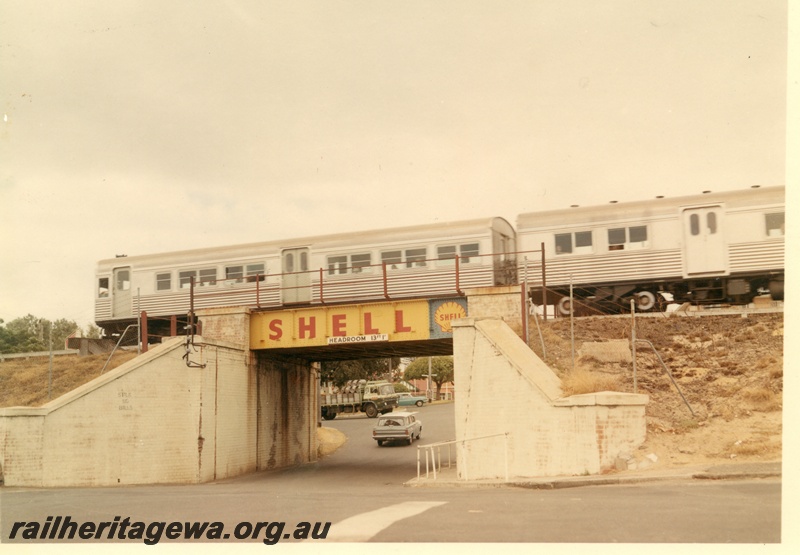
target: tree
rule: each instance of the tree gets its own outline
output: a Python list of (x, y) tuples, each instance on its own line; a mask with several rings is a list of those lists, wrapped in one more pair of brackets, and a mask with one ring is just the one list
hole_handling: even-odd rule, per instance
[(66, 338), (78, 328), (75, 322), (62, 319), (51, 321), (28, 314), (24, 317), (14, 319), (6, 324), (0, 320), (0, 353), (19, 353), (43, 351), (49, 350), (52, 333), (52, 344), (54, 349), (62, 349)]
[[(441, 389), (442, 385), (449, 382), (453, 382), (454, 376), (454, 371), (453, 360), (451, 356), (445, 356), (443, 357), (433, 357), (430, 359), (431, 379), (436, 385), (436, 399), (441, 398)], [(416, 358), (406, 369), (404, 376), (404, 380), (419, 379), (428, 379), (429, 357)]]
[(335, 385), (340, 387), (350, 380), (359, 379), (374, 380), (387, 379), (391, 379), (392, 371), (399, 363), (399, 358), (386, 359), (365, 359), (345, 361), (327, 361), (322, 363), (321, 368), (321, 379), (322, 383), (331, 382)]
[(89, 323), (83, 333), (83, 337), (87, 338), (96, 339), (100, 339), (102, 336), (102, 331), (99, 327), (94, 324)]

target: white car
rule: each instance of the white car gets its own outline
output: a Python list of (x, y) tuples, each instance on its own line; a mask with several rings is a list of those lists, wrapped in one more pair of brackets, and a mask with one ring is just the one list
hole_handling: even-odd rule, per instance
[(416, 412), (405, 412), (399, 411), (380, 416), (376, 425), (373, 429), (373, 437), (377, 442), (378, 446), (383, 446), (385, 442), (394, 441), (401, 441), (411, 445), (414, 439), (419, 439), (422, 431), (422, 422), (416, 418)]

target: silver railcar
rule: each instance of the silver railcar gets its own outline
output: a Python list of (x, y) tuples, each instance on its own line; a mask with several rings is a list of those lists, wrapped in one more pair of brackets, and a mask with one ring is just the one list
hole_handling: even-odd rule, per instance
[[(569, 292), (571, 283), (576, 312), (583, 308), (585, 313), (627, 310), (633, 298), (639, 311), (662, 309), (668, 301), (693, 304), (750, 303), (756, 295), (769, 293), (776, 300), (783, 300), (784, 264), (785, 187), (773, 186), (726, 192), (711, 192), (698, 195), (567, 209), (519, 215), (517, 221), (518, 247), (524, 252), (544, 245), (545, 254), (547, 304), (556, 304), (561, 314), (570, 314)], [(533, 291), (534, 302), (542, 302), (542, 288)]]
[(494, 218), (340, 234), (106, 259), (98, 263), (96, 275), (95, 321), (109, 335), (117, 334), (133, 323), (141, 311), (147, 312), (150, 336), (168, 335), (184, 325), (192, 302), (195, 309), (226, 306), (271, 307), (451, 295), (462, 288), (491, 286), (516, 283), (516, 236), (512, 225), (502, 218)]

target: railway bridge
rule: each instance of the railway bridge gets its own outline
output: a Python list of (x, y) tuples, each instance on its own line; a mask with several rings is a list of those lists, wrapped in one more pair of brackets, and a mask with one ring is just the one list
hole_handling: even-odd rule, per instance
[[(469, 290), (457, 297), (260, 310), (241, 307), (199, 309), (203, 336), (174, 337), (40, 408), (0, 408), (0, 472), (6, 486), (53, 487), (207, 482), (254, 472), (313, 462), (317, 457), (317, 428), (320, 424), (319, 363), (328, 360), (453, 354), (460, 394), (456, 396), (457, 439), (511, 433), (509, 464), (514, 476), (599, 472), (613, 463), (616, 455), (645, 441), (644, 395), (613, 393), (562, 399), (559, 378), (525, 345), (526, 302), (521, 287), (508, 286)], [(497, 476), (496, 450), (477, 446), (467, 454), (471, 478)]]

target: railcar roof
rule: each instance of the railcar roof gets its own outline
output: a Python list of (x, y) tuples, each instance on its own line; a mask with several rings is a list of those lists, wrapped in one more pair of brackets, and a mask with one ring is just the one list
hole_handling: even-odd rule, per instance
[(519, 215), (517, 219), (517, 230), (547, 226), (555, 224), (573, 225), (576, 221), (587, 223), (648, 217), (673, 216), (681, 208), (716, 203), (725, 203), (729, 208), (748, 207), (754, 203), (765, 204), (785, 204), (785, 186), (769, 186), (722, 192), (712, 192), (704, 194), (659, 198), (627, 202), (622, 202), (582, 207), (577, 207), (537, 212), (528, 212)]
[(356, 238), (361, 244), (368, 244), (385, 242), (400, 243), (480, 233), (490, 228), (513, 232), (513, 228), (509, 222), (501, 217), (486, 218), (446, 222), (441, 222), (401, 227), (359, 231), (257, 242), (164, 252), (105, 259), (99, 261), (99, 265), (118, 265), (146, 260), (148, 263), (192, 261), (199, 258), (208, 259), (217, 256), (224, 259), (243, 258), (254, 255), (256, 251), (265, 252), (275, 252), (281, 249), (311, 246), (323, 248), (350, 247)]

